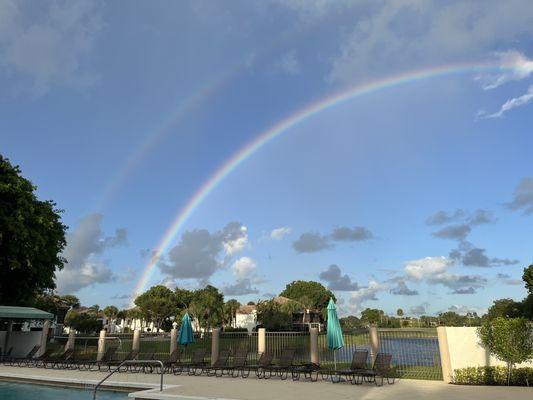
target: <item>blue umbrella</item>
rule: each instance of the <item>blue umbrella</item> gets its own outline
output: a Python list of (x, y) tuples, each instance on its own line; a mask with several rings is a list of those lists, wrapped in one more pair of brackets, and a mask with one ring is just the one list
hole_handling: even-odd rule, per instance
[(194, 336), (192, 328), (190, 316), (187, 312), (183, 317), (182, 320), (178, 339), (178, 343), (185, 346), (194, 342)]
[(345, 346), (342, 331), (339, 320), (337, 314), (335, 304), (331, 298), (327, 307), (327, 334), (326, 339), (328, 348), (334, 351), (334, 365), (336, 370), (336, 362), (335, 351)]

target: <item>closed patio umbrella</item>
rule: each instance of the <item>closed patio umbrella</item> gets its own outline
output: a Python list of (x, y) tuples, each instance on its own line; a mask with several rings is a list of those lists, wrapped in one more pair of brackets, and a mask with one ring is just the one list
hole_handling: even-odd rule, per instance
[(194, 336), (190, 317), (188, 313), (187, 313), (183, 316), (182, 320), (178, 339), (178, 343), (182, 345), (186, 346), (189, 344), (194, 342)]
[(336, 356), (335, 351), (343, 347), (344, 347), (344, 341), (342, 331), (339, 320), (337, 315), (335, 303), (331, 298), (327, 307), (327, 334), (326, 339), (328, 348), (334, 351), (334, 366), (336, 371)]

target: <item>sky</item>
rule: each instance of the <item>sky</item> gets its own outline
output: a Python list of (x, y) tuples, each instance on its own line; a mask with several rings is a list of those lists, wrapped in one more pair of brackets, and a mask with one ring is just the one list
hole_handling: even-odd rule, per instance
[(38, 188), (38, 198), (55, 200), (67, 226), (66, 267), (56, 275), (57, 292), (76, 294), (85, 305), (129, 307), (135, 294), (156, 284), (194, 289), (209, 283), (242, 302), (271, 298), (295, 279), (320, 281), (335, 293), (341, 314), (357, 314), (368, 306), (393, 314), (399, 306), (411, 316), (448, 311), (484, 313), (496, 298), (522, 299), (527, 294), (521, 280), (522, 269), (533, 262), (533, 163), (533, 9), (528, 1), (345, 1), (307, 0), (138, 2), (116, 1), (0, 1), (0, 149)]

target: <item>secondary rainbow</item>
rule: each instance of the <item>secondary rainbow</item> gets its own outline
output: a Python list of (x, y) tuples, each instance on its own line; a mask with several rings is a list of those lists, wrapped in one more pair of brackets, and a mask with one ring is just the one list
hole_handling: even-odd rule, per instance
[(493, 63), (464, 63), (460, 64), (446, 65), (411, 71), (397, 75), (387, 77), (353, 87), (347, 90), (336, 93), (304, 107), (273, 125), (235, 153), (218, 169), (208, 179), (179, 211), (157, 245), (153, 256), (145, 267), (135, 289), (134, 296), (144, 291), (152, 275), (154, 269), (158, 261), (168, 249), (179, 232), (193, 212), (212, 191), (235, 169), (261, 148), (288, 130), (317, 114), (360, 96), (381, 90), (426, 79), (457, 74), (491, 72), (489, 71), (513, 69), (512, 65), (507, 66)]

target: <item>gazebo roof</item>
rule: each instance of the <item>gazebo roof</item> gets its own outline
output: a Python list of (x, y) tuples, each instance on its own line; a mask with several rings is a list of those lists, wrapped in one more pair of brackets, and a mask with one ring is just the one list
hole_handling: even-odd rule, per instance
[(7, 320), (34, 320), (53, 319), (53, 314), (31, 307), (2, 306), (0, 306), (0, 319)]

